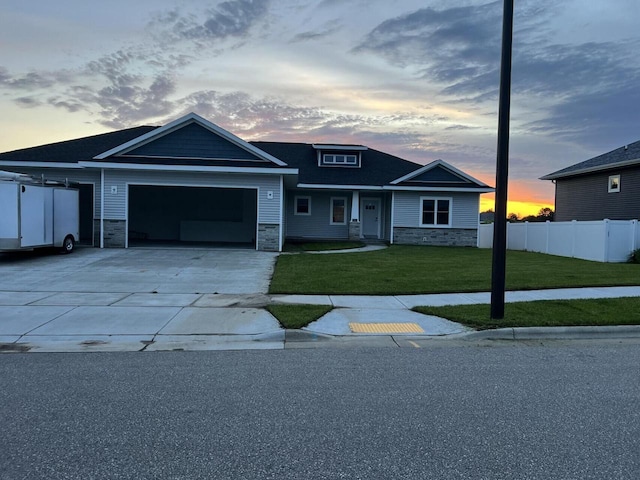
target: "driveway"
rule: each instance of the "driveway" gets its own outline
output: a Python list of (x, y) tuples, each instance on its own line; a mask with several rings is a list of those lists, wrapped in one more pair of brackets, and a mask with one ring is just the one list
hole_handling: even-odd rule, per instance
[(233, 308), (233, 295), (259, 295), (267, 293), (277, 254), (250, 250), (216, 249), (105, 249), (85, 248), (68, 255), (23, 252), (19, 254), (0, 254), (0, 344), (24, 343), (42, 351), (82, 349), (87, 350), (121, 348), (123, 343), (150, 349), (182, 348), (183, 343), (201, 335), (233, 335), (236, 341), (251, 341), (260, 335), (280, 330), (279, 324), (266, 310), (251, 308)]
[(206, 293), (250, 294), (267, 292), (277, 254), (252, 250), (216, 249), (146, 249), (139, 248), (121, 249), (80, 248), (68, 255), (21, 252), (17, 254), (0, 254), (0, 292), (30, 292), (145, 293), (200, 294)]

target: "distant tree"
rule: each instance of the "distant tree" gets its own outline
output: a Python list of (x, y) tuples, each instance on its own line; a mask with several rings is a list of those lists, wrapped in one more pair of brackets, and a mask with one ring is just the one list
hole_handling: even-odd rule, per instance
[(554, 211), (547, 207), (540, 209), (537, 215), (529, 215), (521, 219), (520, 221), (525, 222), (538, 222), (553, 221), (554, 215)]
[(548, 207), (544, 207), (543, 209), (542, 207), (538, 213), (538, 217), (541, 217), (544, 221), (548, 220), (553, 221), (555, 213), (552, 209)]
[(518, 222), (519, 220), (519, 215), (515, 213), (512, 212), (507, 215), (507, 220), (510, 222)]

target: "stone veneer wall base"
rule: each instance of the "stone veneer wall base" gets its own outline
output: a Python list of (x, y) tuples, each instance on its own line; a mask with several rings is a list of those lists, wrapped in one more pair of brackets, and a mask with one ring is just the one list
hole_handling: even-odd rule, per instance
[(104, 247), (109, 248), (125, 248), (126, 228), (126, 220), (107, 220), (105, 219), (103, 223), (104, 225)]
[(361, 223), (359, 222), (350, 222), (349, 225), (349, 240), (360, 240), (361, 227)]
[(443, 246), (477, 246), (477, 229), (438, 228), (419, 228), (395, 227), (393, 231), (394, 240), (394, 244), (420, 245)]
[(278, 224), (259, 224), (258, 228), (257, 249), (263, 251), (279, 251), (279, 238), (280, 228)]

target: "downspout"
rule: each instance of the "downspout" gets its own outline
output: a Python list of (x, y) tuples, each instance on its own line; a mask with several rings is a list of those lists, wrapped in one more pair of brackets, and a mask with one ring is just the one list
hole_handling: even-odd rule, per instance
[(100, 249), (104, 248), (104, 190), (105, 186), (104, 169), (101, 169), (101, 183), (100, 194), (101, 198), (100, 217)]
[(283, 175), (280, 175), (280, 216), (279, 239), (279, 252), (282, 252), (283, 248), (284, 238), (284, 186)]

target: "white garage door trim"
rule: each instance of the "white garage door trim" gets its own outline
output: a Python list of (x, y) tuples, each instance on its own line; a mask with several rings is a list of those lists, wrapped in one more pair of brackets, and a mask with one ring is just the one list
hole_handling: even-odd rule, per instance
[(189, 188), (189, 187), (198, 188), (229, 189), (256, 190), (256, 223), (255, 227), (256, 233), (255, 249), (258, 250), (259, 213), (260, 201), (260, 188), (256, 186), (238, 185), (187, 183), (189, 184), (179, 183), (149, 182), (142, 182), (137, 181), (133, 182), (126, 182), (125, 205), (125, 248), (129, 248), (129, 200), (130, 186), (184, 187)]

